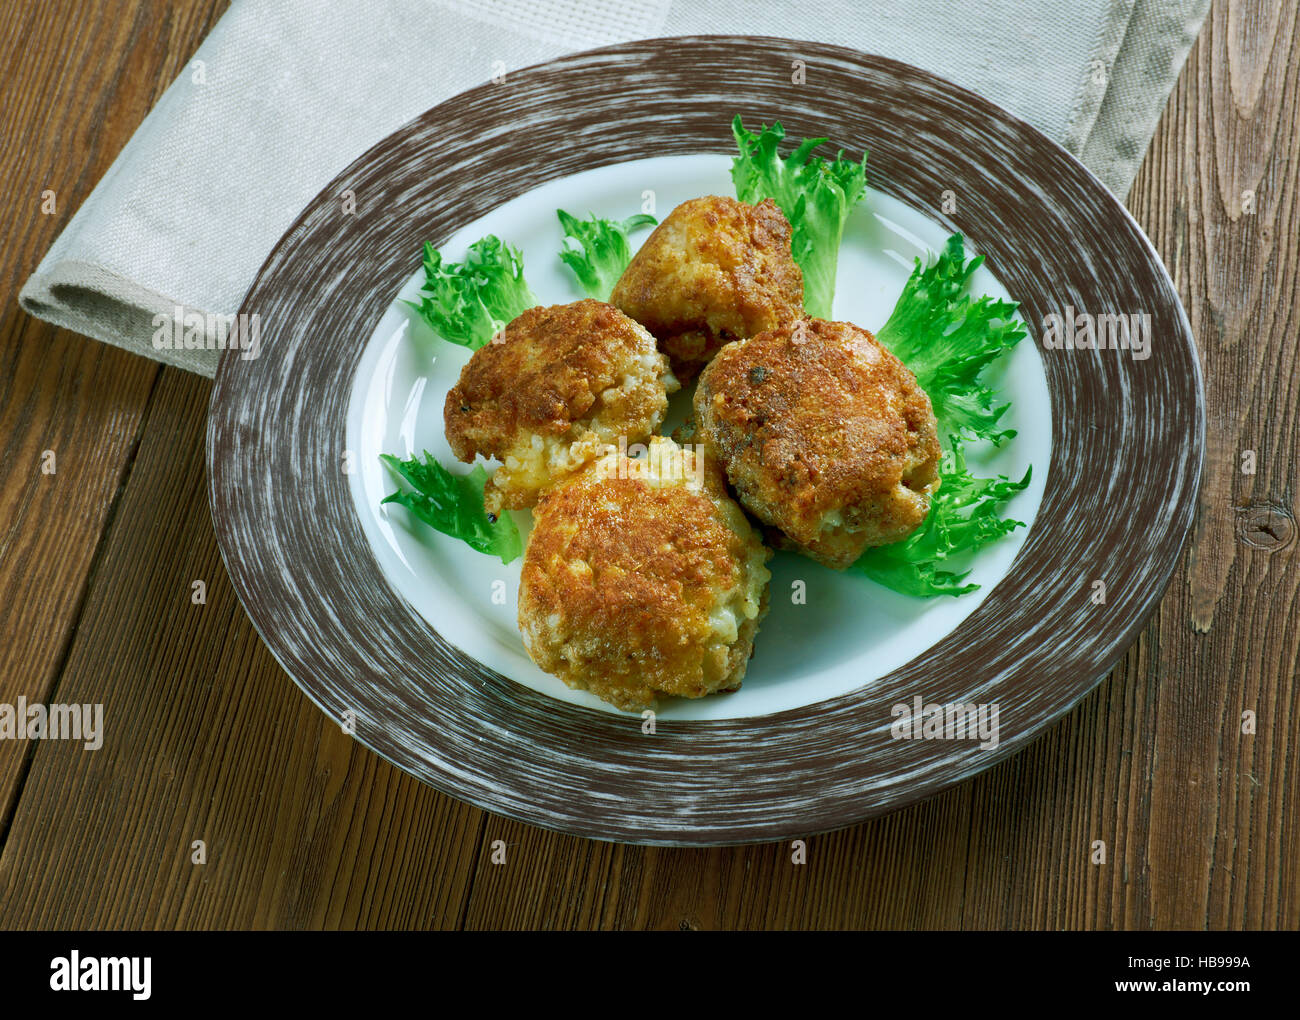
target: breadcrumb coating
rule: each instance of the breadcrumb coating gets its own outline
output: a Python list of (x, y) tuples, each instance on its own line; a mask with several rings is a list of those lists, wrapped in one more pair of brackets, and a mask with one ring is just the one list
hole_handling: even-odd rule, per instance
[(485, 506), (490, 514), (533, 506), (546, 490), (601, 455), (607, 444), (642, 442), (658, 429), (667, 410), (667, 394), (681, 388), (647, 330), (608, 303), (587, 299), (572, 304), (530, 308), (507, 325), (501, 337), (476, 351), (447, 395), (444, 407), (445, 432), (454, 455), (468, 463), (480, 455), (502, 461), (485, 491)]
[(519, 624), (526, 648), (536, 664), (574, 688), (587, 690), (622, 710), (651, 708), (660, 694), (694, 698), (740, 687), (760, 621), (766, 612), (770, 554), (740, 508), (727, 494), (720, 468), (701, 453), (656, 436), (642, 461), (613, 452), (550, 491), (537, 507), (523, 562), (519, 603)]
[(726, 346), (702, 373), (693, 403), (701, 439), (722, 464), (744, 508), (782, 534), (779, 543), (838, 570), (849, 566), (866, 548), (902, 540), (924, 521), (939, 480), (940, 447), (932, 405), (911, 372), (866, 330), (851, 324), (808, 318)]
[(685, 202), (671, 212), (644, 243), (613, 290), (610, 301), (654, 334), (679, 378), (689, 382), (726, 342), (747, 337), (802, 316), (803, 276), (791, 255), (791, 227), (779, 207), (770, 199), (753, 206), (728, 197), (707, 196)]

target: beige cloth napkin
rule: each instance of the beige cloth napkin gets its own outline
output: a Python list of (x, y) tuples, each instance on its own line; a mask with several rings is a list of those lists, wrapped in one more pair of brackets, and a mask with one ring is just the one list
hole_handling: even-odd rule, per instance
[(839, 44), (909, 62), (980, 93), (1032, 124), (1082, 159), (1117, 196), (1125, 196), (1210, 0), (882, 0), (869, 4), (830, 0), (805, 0), (798, 4), (751, 0), (236, 0), (158, 103), (27, 281), (18, 300), (32, 314), (95, 338), (210, 376), (215, 374), (220, 349), (155, 349), (160, 323), (205, 321), (204, 340), (225, 328), (218, 316), (234, 314), (265, 257), (305, 204), (357, 155), (419, 113), (497, 73), (595, 46), (648, 37), (718, 33), (773, 35)]

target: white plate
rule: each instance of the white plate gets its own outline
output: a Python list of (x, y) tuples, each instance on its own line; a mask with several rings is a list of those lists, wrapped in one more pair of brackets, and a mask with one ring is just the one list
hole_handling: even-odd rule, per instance
[[(742, 690), (696, 700), (661, 699), (657, 715), (666, 719), (715, 719), (760, 716), (823, 701), (868, 685), (935, 644), (966, 618), (1010, 569), (1041, 504), (1051, 452), (1051, 406), (1040, 357), (1027, 338), (990, 370), (1011, 407), (1003, 422), (1020, 433), (997, 450), (972, 446), (967, 455), (973, 473), (1021, 477), (1032, 463), (1032, 483), (1008, 502), (1003, 515), (1028, 524), (980, 551), (967, 565), (980, 590), (960, 597), (912, 598), (885, 589), (857, 573), (838, 573), (795, 554), (778, 552), (772, 560), (771, 610), (760, 628)], [(397, 485), (378, 457), (384, 452), (406, 458), (427, 450), (453, 470), (459, 470), (443, 435), (443, 402), (471, 353), (436, 336), (411, 309), (395, 301), (373, 331), (357, 373), (347, 421), (347, 446), (356, 467), (349, 484), (362, 528), (389, 583), (450, 642), (504, 676), (561, 700), (606, 712), (618, 711), (586, 692), (572, 690), (530, 662), (515, 622), (521, 558), (507, 566), (427, 527), (393, 504), (379, 505)], [(467, 224), (439, 247), (445, 258), (459, 262), (471, 242), (491, 233), (523, 251), (526, 280), (543, 304), (560, 304), (586, 297), (558, 256), (563, 238), (555, 210), (621, 219), (641, 211), (647, 199), (660, 220), (679, 203), (704, 194), (733, 195), (729, 157), (712, 154), (645, 159), (599, 168), (550, 182)], [(917, 259), (941, 249), (949, 234), (941, 225), (889, 196), (871, 190), (849, 218), (840, 254), (833, 316), (876, 331), (885, 323)], [(972, 277), (972, 291), (1014, 300), (984, 265)], [(399, 297), (417, 301), (423, 270), (409, 278)], [(528, 512), (514, 513), (525, 537), (532, 517)], [(793, 599), (795, 581), (805, 582), (806, 603)], [(680, 418), (689, 396), (674, 397), (675, 418)], [(650, 234), (646, 229), (632, 236), (634, 249)]]

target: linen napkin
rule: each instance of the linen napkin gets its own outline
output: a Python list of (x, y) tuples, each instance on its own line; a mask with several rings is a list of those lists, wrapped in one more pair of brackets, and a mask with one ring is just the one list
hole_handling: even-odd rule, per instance
[(95, 338), (211, 377), (221, 350), (154, 348), (162, 316), (181, 326), (196, 313), (204, 318), (206, 339), (237, 309), (266, 256), (303, 207), (342, 169), (374, 143), (428, 108), (491, 77), (578, 50), (641, 38), (720, 33), (777, 36), (838, 44), (914, 64), (985, 96), (1035, 126), (1077, 156), (1118, 196), (1124, 197), (1207, 9), (1210, 0), (875, 0), (805, 0), (797, 5), (761, 0), (235, 0), (52, 246), (20, 293), (20, 305), (32, 314)]

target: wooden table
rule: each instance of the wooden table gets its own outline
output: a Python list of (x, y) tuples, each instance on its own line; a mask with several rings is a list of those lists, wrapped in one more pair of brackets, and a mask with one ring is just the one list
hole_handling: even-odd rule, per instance
[[(3, 2), (0, 174), (7, 228), (0, 259), (0, 701), (103, 703), (106, 742), (95, 754), (65, 741), (0, 741), (0, 928), (489, 927), (586, 928), (1295, 928), (1300, 926), (1300, 686), (1300, 594), (1295, 521), (1300, 400), (1300, 68), (1296, 5), (1288, 0), (1217, 0), (1172, 96), (1127, 203), (1171, 268), (1200, 346), (1207, 384), (1209, 444), (1204, 491), (1191, 547), (1157, 612), (1114, 673), (1035, 745), (990, 771), (919, 806), (808, 842), (806, 864), (794, 864), (789, 844), (706, 850), (643, 849), (560, 836), (488, 814), (424, 787), (348, 738), (301, 694), (260, 642), (229, 584), (212, 534), (203, 462), (209, 382), (34, 320), (16, 307), (17, 289), (224, 9), (221, 0), (172, 5), (136, 0), (89, 5), (75, 18), (53, 5)], [(491, 863), (493, 841), (507, 843), (506, 863)], [(206, 604), (191, 602), (193, 581), (206, 582)], [(1242, 713), (1256, 712), (1256, 733), (1242, 734)], [(40, 209), (47, 188), (57, 195), (53, 215)], [(1092, 863), (1095, 840), (1105, 841), (1105, 864)]]

